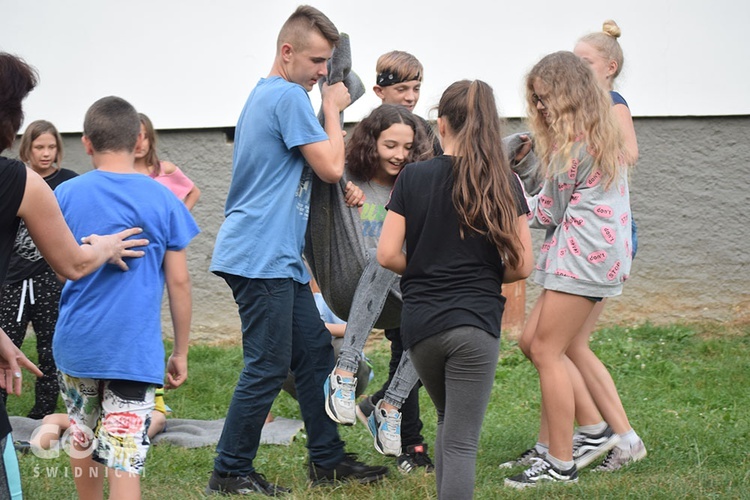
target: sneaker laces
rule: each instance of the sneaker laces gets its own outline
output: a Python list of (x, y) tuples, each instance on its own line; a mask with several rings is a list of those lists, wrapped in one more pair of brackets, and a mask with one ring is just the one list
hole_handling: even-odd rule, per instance
[[(345, 381), (345, 379), (339, 375), (336, 375), (338, 388), (344, 400), (354, 400), (355, 398), (356, 382), (351, 382)], [(356, 380), (355, 378), (351, 380)]]
[(602, 463), (597, 469), (609, 469), (615, 465), (618, 458), (618, 456), (621, 450), (616, 446), (610, 450)]
[(530, 468), (523, 472), (526, 477), (531, 477), (537, 475), (542, 472), (548, 469), (552, 465), (545, 460), (541, 458), (531, 458), (531, 462), (532, 464)]
[(380, 409), (383, 418), (381, 422), (385, 423), (386, 428), (386, 432), (393, 434), (400, 434), (399, 427), (400, 418), (400, 413), (396, 411), (387, 412), (386, 410)]

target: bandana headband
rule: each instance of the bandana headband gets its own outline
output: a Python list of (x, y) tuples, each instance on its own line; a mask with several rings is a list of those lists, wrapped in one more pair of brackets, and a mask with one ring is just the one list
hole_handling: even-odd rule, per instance
[(395, 71), (389, 72), (383, 72), (377, 75), (377, 85), (381, 87), (386, 87), (390, 86), (407, 81), (417, 81), (421, 80), (421, 72), (417, 72), (415, 77), (407, 80), (406, 78), (402, 77)]

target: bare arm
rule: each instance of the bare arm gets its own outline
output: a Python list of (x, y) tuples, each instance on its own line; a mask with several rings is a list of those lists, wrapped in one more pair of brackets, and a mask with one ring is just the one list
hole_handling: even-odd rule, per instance
[(639, 152), (638, 148), (637, 139), (631, 114), (629, 108), (623, 104), (618, 104), (613, 107), (614, 113), (624, 139), (625, 150), (628, 157), (628, 164), (632, 166), (636, 164), (639, 156)]
[(346, 328), (346, 324), (330, 323), (325, 323), (326, 328), (329, 330), (330, 334), (334, 337), (344, 337)]
[(531, 236), (526, 215), (524, 214), (518, 217), (516, 228), (522, 246), (520, 254), (520, 261), (516, 267), (512, 268), (506, 264), (503, 280), (504, 283), (512, 283), (526, 278), (532, 273), (534, 262)]
[(165, 280), (168, 293), (170, 311), (174, 330), (174, 344), (173, 351), (168, 361), (167, 368), (167, 378), (166, 387), (171, 389), (178, 387), (188, 378), (188, 348), (192, 311), (192, 305), (191, 284), (187, 264), (186, 249), (178, 251), (167, 251), (164, 260)]
[(351, 101), (348, 91), (342, 82), (332, 85), (324, 84), (322, 90), (322, 107), (325, 120), (325, 131), (328, 136), (328, 140), (307, 144), (300, 146), (300, 150), (308, 163), (318, 176), (324, 181), (330, 183), (338, 182), (344, 171), (345, 148), (343, 132), (340, 125), (339, 113), (345, 109)]
[(188, 209), (188, 210), (192, 210), (195, 205), (200, 197), (201, 193), (200, 189), (195, 185), (194, 185), (192, 190), (187, 194), (184, 200), (184, 203)]
[(124, 270), (128, 270), (123, 258), (143, 256), (144, 252), (140, 250), (129, 250), (134, 247), (144, 247), (149, 244), (147, 239), (123, 240), (128, 237), (142, 232), (141, 228), (132, 228), (113, 235), (102, 236), (91, 235), (83, 239), (84, 244), (79, 246), (65, 221), (53, 192), (43, 179), (27, 167), (27, 178), (24, 196), (18, 211), (17, 215), (23, 219), (35, 244), (45, 259), (57, 273), (69, 279), (76, 280), (94, 271), (106, 262), (117, 265)]
[(402, 249), (405, 241), (405, 217), (392, 211), (388, 211), (384, 221), (377, 249), (377, 259), (381, 266), (392, 271), (397, 274), (402, 275), (406, 268), (406, 256)]

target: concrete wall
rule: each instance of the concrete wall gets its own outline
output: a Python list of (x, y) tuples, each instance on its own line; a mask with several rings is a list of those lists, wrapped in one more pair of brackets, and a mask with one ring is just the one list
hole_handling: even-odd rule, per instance
[[(602, 319), (608, 322), (660, 322), (688, 320), (750, 321), (750, 235), (745, 228), (750, 200), (750, 117), (720, 117), (716, 118), (658, 118), (636, 119), (635, 124), (640, 146), (640, 160), (631, 182), (632, 205), (639, 228), (639, 249), (632, 274), (622, 296), (612, 300)], [(159, 137), (160, 155), (180, 166), (202, 190), (202, 197), (193, 212), (203, 232), (190, 245), (188, 252), (194, 290), (193, 338), (197, 340), (219, 340), (238, 337), (239, 322), (231, 294), (222, 280), (208, 272), (215, 237), (223, 218), (223, 208), (231, 173), (232, 146), (223, 130), (162, 131)], [(90, 168), (77, 136), (66, 136), (64, 166), (82, 172)], [(531, 306), (539, 288), (530, 283), (527, 287), (527, 307)], [(520, 130), (523, 125), (518, 119), (508, 122), (508, 131)]]

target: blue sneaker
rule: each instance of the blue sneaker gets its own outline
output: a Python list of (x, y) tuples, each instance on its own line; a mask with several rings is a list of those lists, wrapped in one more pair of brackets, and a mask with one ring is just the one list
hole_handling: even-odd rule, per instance
[(393, 410), (389, 413), (381, 407), (383, 402), (381, 399), (378, 403), (368, 419), (368, 429), (374, 440), (374, 446), (379, 453), (397, 457), (401, 455), (401, 445), (400, 426), (402, 417), (400, 412)]
[(343, 425), (353, 425), (356, 419), (355, 408), (355, 393), (357, 382), (356, 378), (344, 378), (335, 374), (335, 370), (327, 377), (323, 387), (325, 398), (325, 408), (328, 415), (333, 421)]

